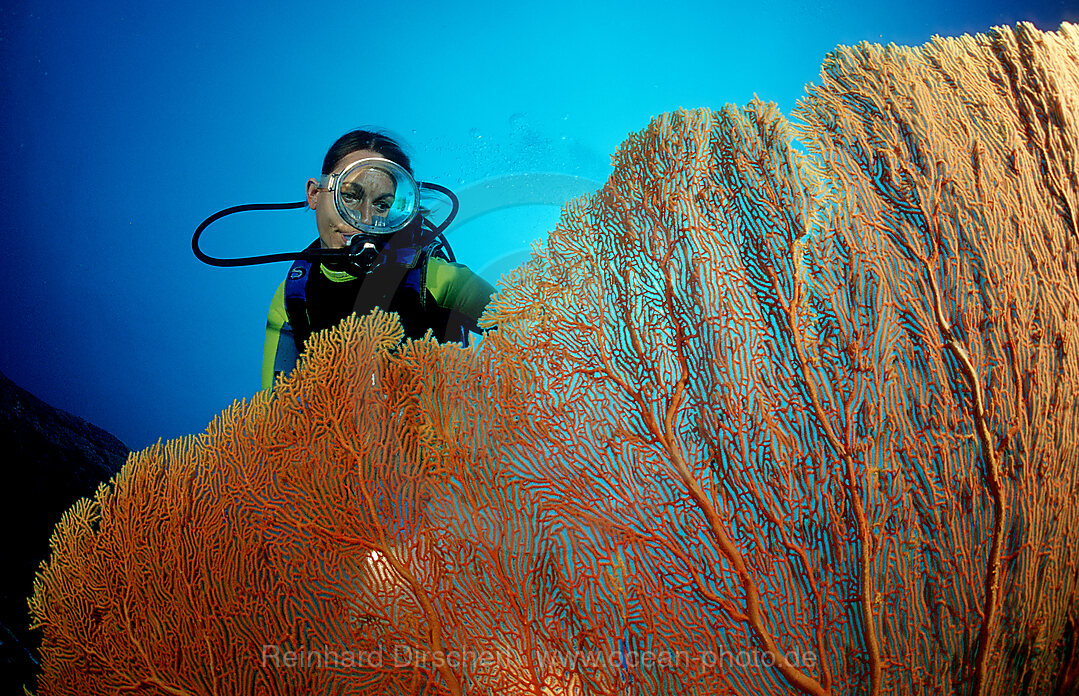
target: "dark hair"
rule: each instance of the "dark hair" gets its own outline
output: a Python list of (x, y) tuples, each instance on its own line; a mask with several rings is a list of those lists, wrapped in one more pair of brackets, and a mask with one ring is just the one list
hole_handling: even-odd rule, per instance
[(361, 150), (371, 150), (401, 166), (412, 174), (411, 164), (401, 145), (393, 138), (383, 132), (364, 130), (360, 129), (349, 132), (337, 139), (329, 149), (324, 159), (322, 170), (323, 175), (330, 174), (341, 159), (353, 152)]

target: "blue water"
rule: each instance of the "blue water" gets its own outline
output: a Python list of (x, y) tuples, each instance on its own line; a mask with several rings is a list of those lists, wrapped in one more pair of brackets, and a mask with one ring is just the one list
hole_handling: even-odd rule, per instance
[[(459, 259), (496, 283), (557, 220), (561, 199), (599, 186), (609, 173), (610, 157), (628, 133), (642, 129), (653, 115), (677, 108), (744, 104), (755, 94), (789, 112), (833, 46), (864, 41), (921, 44), (935, 34), (954, 35), (1027, 19), (1048, 31), (1064, 20), (1079, 21), (1079, 10), (1062, 2), (865, 3), (855, 2), (717, 4), (680, 2), (619, 3), (611, 10), (577, 1), (516, 10), (511, 3), (189, 3), (25, 2), (0, 13), (0, 150), (6, 267), (2, 285), (0, 370), (43, 399), (110, 430), (133, 448), (200, 430), (225, 406), (258, 390), (266, 309), (288, 264), (232, 269), (204, 267), (190, 253), (191, 230), (212, 211), (239, 203), (301, 200), (306, 177), (317, 175), (326, 148), (338, 135), (357, 126), (384, 126), (407, 142), (418, 178), (451, 186), (463, 195), (462, 220), (448, 235)], [(209, 228), (204, 247), (213, 254), (243, 255), (299, 249), (314, 237), (314, 218), (307, 210), (235, 216)], [(530, 180), (549, 187), (545, 197), (520, 186)]]

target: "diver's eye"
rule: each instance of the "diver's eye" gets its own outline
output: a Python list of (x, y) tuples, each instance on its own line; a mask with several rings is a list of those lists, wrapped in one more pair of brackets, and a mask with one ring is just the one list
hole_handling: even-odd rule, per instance
[(358, 205), (362, 199), (362, 192), (358, 192), (352, 189), (343, 189), (341, 192), (341, 198), (344, 203), (350, 207)]
[(382, 213), (389, 211), (392, 205), (392, 201), (380, 200), (375, 202), (374, 206), (376, 210)]

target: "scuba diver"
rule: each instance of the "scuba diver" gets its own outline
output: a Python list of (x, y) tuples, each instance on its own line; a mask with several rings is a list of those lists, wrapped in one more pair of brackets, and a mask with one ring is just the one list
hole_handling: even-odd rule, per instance
[[(223, 266), (247, 265), (288, 259), (294, 262), (271, 300), (263, 353), (262, 388), (271, 388), (279, 375), (287, 374), (294, 368), (310, 334), (332, 327), (351, 314), (365, 315), (376, 307), (398, 313), (406, 338), (421, 339), (429, 329), (438, 341), (456, 341), (467, 345), (469, 332), (480, 332), (477, 322), (496, 290), (492, 285), (455, 260), (442, 233), (457, 212), (457, 200), (451, 191), (435, 184), (415, 182), (408, 157), (394, 139), (376, 131), (356, 130), (341, 136), (325, 154), (321, 178), (307, 180), (305, 201), (288, 204), (254, 204), (222, 210), (202, 223), (193, 235), (192, 246), (197, 257), (209, 264)], [(304, 207), (314, 209), (318, 237), (304, 252), (222, 260), (207, 256), (198, 246), (199, 236), (210, 223), (233, 212)], [(435, 191), (449, 198), (454, 208), (439, 226), (426, 219), (430, 211), (421, 205), (421, 191)]]

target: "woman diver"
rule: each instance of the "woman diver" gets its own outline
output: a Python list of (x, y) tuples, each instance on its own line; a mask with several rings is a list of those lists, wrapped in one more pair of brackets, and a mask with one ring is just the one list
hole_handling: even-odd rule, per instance
[[(263, 389), (272, 387), (278, 375), (287, 374), (295, 367), (306, 340), (314, 332), (330, 328), (352, 313), (363, 315), (377, 307), (399, 314), (406, 338), (420, 339), (430, 330), (439, 341), (458, 341), (467, 345), (469, 331), (479, 332), (477, 322), (496, 289), (462, 264), (457, 264), (442, 234), (457, 212), (457, 200), (451, 191), (435, 184), (415, 182), (408, 157), (394, 139), (377, 131), (355, 130), (340, 137), (325, 155), (320, 178), (307, 180), (305, 200), (298, 203), (241, 205), (221, 211), (206, 219), (193, 234), (192, 249), (200, 260), (215, 266), (235, 266), (295, 260), (273, 297), (267, 320), (261, 381)], [(314, 209), (318, 238), (302, 252), (229, 259), (212, 258), (199, 248), (199, 238), (206, 227), (221, 217), (246, 210), (272, 210), (302, 207)], [(439, 226), (427, 219), (429, 211), (421, 207), (421, 189), (437, 191), (451, 200), (454, 208)]]
[(273, 296), (267, 321), (262, 376), (262, 388), (270, 388), (278, 375), (290, 373), (310, 333), (332, 327), (352, 313), (363, 315), (378, 307), (399, 314), (406, 338), (422, 338), (429, 329), (439, 341), (457, 341), (467, 344), (469, 331), (479, 332), (477, 322), (496, 289), (465, 266), (451, 261), (432, 225), (426, 225), (409, 159), (397, 142), (383, 133), (358, 129), (340, 137), (329, 149), (322, 165), (322, 177), (306, 182), (306, 205), (315, 211), (318, 238), (309, 248), (338, 249), (349, 252), (339, 258), (297, 259)]

